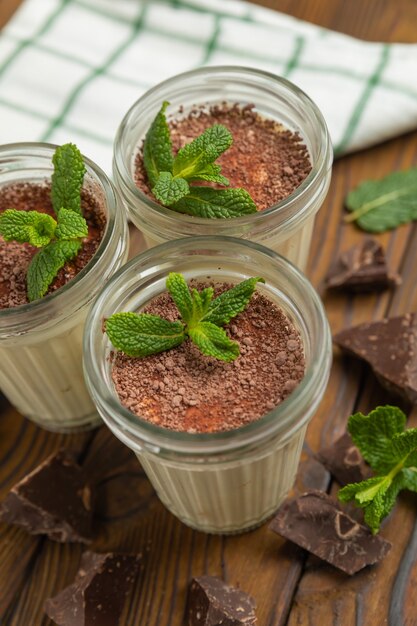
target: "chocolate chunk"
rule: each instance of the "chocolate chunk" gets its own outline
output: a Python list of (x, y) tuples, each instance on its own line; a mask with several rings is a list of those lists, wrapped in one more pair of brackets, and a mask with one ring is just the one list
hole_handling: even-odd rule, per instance
[(62, 590), (59, 594), (45, 601), (45, 613), (59, 626), (118, 626), (124, 603), (138, 573), (141, 561), (141, 555), (117, 554), (113, 553), (99, 554), (87, 551), (83, 554), (80, 568), (76, 576), (74, 583)]
[(269, 527), (273, 531), (296, 544), (348, 574), (352, 575), (367, 565), (375, 563), (382, 559), (391, 548), (391, 544), (379, 536), (373, 536), (368, 528), (358, 523), (341, 510), (339, 503), (324, 492), (312, 491), (303, 494), (299, 497), (288, 501), (283, 505)]
[(87, 483), (83, 470), (74, 460), (73, 456), (64, 450), (50, 456), (33, 471), (15, 485), (0, 505), (0, 520), (20, 526), (32, 534), (45, 534), (51, 539), (61, 542), (75, 542), (90, 543), (92, 536), (91, 488)]
[(256, 606), (254, 599), (249, 595), (241, 590), (225, 584), (221, 579), (210, 576), (201, 576), (192, 580), (189, 591), (187, 615), (187, 626), (255, 626), (257, 622), (254, 610)]
[(349, 483), (361, 481), (371, 476), (371, 471), (369, 467), (363, 459), (357, 447), (355, 446), (349, 433), (345, 433), (331, 445), (319, 451), (316, 457), (337, 480), (343, 486)]
[(347, 291), (362, 292), (383, 290), (401, 283), (401, 278), (396, 274), (390, 273), (388, 269), (385, 254), (383, 248), (374, 240), (368, 238), (361, 243), (352, 247), (343, 253), (330, 269), (326, 279), (326, 287), (336, 289), (343, 289)]
[(384, 319), (380, 321), (362, 324), (342, 331), (335, 335), (334, 342), (348, 352), (368, 362), (381, 383), (389, 390), (399, 394), (413, 403), (417, 401), (417, 313), (410, 313), (397, 317)]

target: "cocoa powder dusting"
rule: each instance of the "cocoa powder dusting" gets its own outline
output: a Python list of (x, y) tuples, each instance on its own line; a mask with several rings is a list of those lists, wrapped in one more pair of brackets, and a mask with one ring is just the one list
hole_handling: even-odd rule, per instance
[[(114, 355), (112, 375), (116, 391), (122, 404), (132, 412), (154, 424), (174, 430), (193, 433), (224, 431), (240, 427), (258, 419), (276, 406), (292, 392), (304, 376), (305, 364), (302, 342), (298, 331), (280, 308), (262, 293), (255, 292), (246, 310), (234, 319), (225, 328), (228, 336), (240, 344), (240, 355), (233, 363), (226, 363), (204, 355), (188, 339), (179, 347), (162, 353), (143, 358), (131, 358), (119, 352)], [(174, 321), (179, 318), (177, 310), (169, 294), (165, 292), (153, 299), (143, 311)], [(233, 286), (229, 284), (193, 283), (193, 287), (200, 289), (212, 284), (217, 295)]]
[[(222, 167), (222, 174), (229, 179), (231, 187), (243, 187), (251, 195), (259, 211), (267, 208), (284, 199), (294, 192), (311, 171), (311, 163), (308, 151), (299, 134), (286, 129), (272, 119), (266, 119), (254, 110), (254, 105), (241, 106), (224, 104), (206, 109), (195, 107), (186, 117), (175, 119), (169, 121), (174, 153), (198, 136), (208, 127), (214, 124), (222, 124), (229, 129), (233, 137), (233, 145), (222, 154), (216, 162)], [(138, 151), (135, 163), (135, 183), (146, 194), (154, 199), (151, 192), (143, 162), (142, 150)]]
[[(29, 265), (38, 248), (26, 243), (6, 242), (0, 235), (0, 309), (11, 308), (28, 303), (26, 276)], [(86, 190), (82, 190), (82, 213), (87, 222), (89, 234), (84, 240), (80, 251), (76, 258), (68, 262), (59, 272), (48, 290), (48, 294), (54, 292), (75, 277), (85, 266), (95, 253), (104, 234), (106, 223), (105, 213), (98, 199)], [(50, 198), (50, 184), (17, 183), (0, 187), (0, 213), (8, 209), (25, 210), (30, 210), (47, 213), (56, 219)]]

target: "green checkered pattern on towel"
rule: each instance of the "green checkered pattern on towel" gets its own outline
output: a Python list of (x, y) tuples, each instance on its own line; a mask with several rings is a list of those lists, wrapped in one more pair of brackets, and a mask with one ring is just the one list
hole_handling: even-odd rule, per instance
[(172, 75), (200, 66), (226, 64), (256, 67), (290, 79), (305, 91), (320, 107), (327, 121), (336, 153), (341, 154), (368, 146), (417, 127), (417, 89), (412, 78), (417, 75), (417, 45), (372, 43), (360, 41), (239, 0), (26, 0), (0, 35), (0, 142), (29, 141), (74, 142), (109, 173), (111, 167), (112, 145), (117, 127), (126, 111), (148, 88)]

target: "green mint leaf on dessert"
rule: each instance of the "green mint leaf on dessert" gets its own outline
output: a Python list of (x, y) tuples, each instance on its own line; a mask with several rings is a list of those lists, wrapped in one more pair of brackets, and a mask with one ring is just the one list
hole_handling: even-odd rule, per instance
[(173, 163), (173, 171), (174, 176), (184, 178), (188, 180), (194, 179), (199, 179), (199, 172), (205, 173), (206, 166), (213, 163), (221, 154), (231, 146), (233, 139), (231, 134), (225, 126), (217, 124), (208, 128), (198, 137), (180, 149)]
[(266, 282), (261, 278), (257, 277), (246, 280), (213, 299), (214, 291), (213, 287), (207, 287), (199, 291), (193, 287), (191, 291), (182, 273), (170, 272), (166, 282), (167, 289), (183, 320), (172, 322), (154, 315), (130, 313), (115, 313), (106, 322), (106, 332), (115, 347), (132, 357), (143, 357), (173, 348), (181, 344), (187, 336), (194, 342), (203, 354), (225, 361), (233, 361), (240, 353), (238, 343), (231, 340), (221, 326), (243, 311), (248, 304), (258, 282)]
[(190, 215), (207, 218), (231, 218), (238, 217), (256, 212), (256, 206), (250, 195), (243, 189), (238, 188), (220, 189), (215, 189), (208, 187), (204, 187), (190, 186), (190, 193), (170, 207), (177, 211)]
[(235, 360), (240, 352), (238, 343), (231, 340), (223, 329), (210, 322), (200, 322), (193, 327), (189, 329), (188, 333), (191, 339), (197, 346), (203, 354), (228, 362)]
[(338, 496), (341, 501), (347, 502), (353, 500), (356, 505), (364, 509), (364, 518), (373, 533), (377, 533), (380, 527), (381, 522), (392, 510), (399, 492), (405, 488), (417, 492), (417, 428), (405, 429), (406, 417), (398, 407), (388, 406), (378, 407), (367, 416), (357, 412), (349, 418), (348, 428), (353, 440), (364, 458), (377, 475), (359, 483), (348, 484), (340, 490)]
[(388, 230), (417, 219), (417, 167), (409, 170), (395, 172), (380, 180), (363, 182), (355, 189), (349, 193), (345, 201), (346, 207), (351, 213), (344, 220), (348, 222), (356, 221), (357, 225), (365, 231), (378, 233)]
[(68, 143), (57, 148), (52, 159), (54, 167), (54, 172), (52, 175), (51, 198), (54, 210), (57, 215), (62, 207), (81, 214), (81, 191), (86, 170), (82, 156), (79, 150), (74, 144)]
[(154, 315), (144, 314), (138, 314), (131, 312), (113, 314), (105, 323), (106, 332), (115, 347), (132, 357), (143, 357), (171, 349), (181, 344), (185, 339), (184, 325), (180, 322), (173, 322), (166, 320)]
[(9, 209), (0, 214), (0, 233), (6, 241), (15, 241), (19, 243), (26, 243), (41, 249), (32, 259), (27, 271), (27, 286), (28, 298), (30, 302), (42, 297), (47, 291), (54, 278), (66, 262), (72, 260), (81, 249), (83, 239), (88, 236), (88, 225), (81, 213), (81, 192), (85, 168), (81, 155), (77, 147), (71, 143), (57, 148), (53, 156), (54, 172), (52, 176), (51, 199), (57, 220), (47, 213), (40, 212)]
[(172, 146), (169, 128), (166, 120), (165, 111), (170, 103), (165, 101), (156, 117), (152, 123), (148, 131), (144, 142), (143, 153), (144, 164), (151, 187), (155, 185), (161, 172), (168, 172), (172, 173), (173, 165), (173, 159)]
[(29, 243), (34, 246), (38, 247), (42, 247), (48, 244), (54, 236), (57, 225), (57, 222), (50, 215), (34, 211), (21, 211), (10, 209), (3, 212), (0, 216), (0, 234), (4, 237), (5, 241), (16, 241), (20, 243)]
[(82, 216), (75, 212), (64, 208), (61, 208), (58, 214), (58, 224), (54, 235), (59, 239), (65, 239), (67, 240), (87, 237), (88, 233), (88, 226), (86, 221)]
[(186, 180), (182, 178), (174, 178), (170, 172), (161, 172), (157, 180), (155, 185), (152, 189), (152, 191), (157, 200), (166, 206), (170, 206), (178, 201), (189, 193), (189, 186)]
[(81, 247), (81, 242), (74, 240), (59, 240), (51, 243), (42, 249), (34, 256), (28, 269), (27, 276), (28, 298), (30, 302), (43, 297), (46, 293), (50, 285), (60, 269), (64, 266), (66, 262), (73, 259), (78, 253)]
[(258, 282), (266, 283), (262, 277), (254, 277), (244, 281), (227, 291), (222, 293), (213, 301), (210, 304), (206, 314), (204, 316), (204, 320), (212, 323), (216, 325), (221, 326), (231, 321), (231, 319), (243, 311), (246, 307), (250, 300)]
[(209, 164), (204, 167), (205, 168), (200, 170), (197, 177), (191, 177), (188, 179), (190, 183), (195, 182), (204, 181), (216, 183), (225, 186), (229, 186), (230, 182), (227, 178), (221, 175), (221, 167), (216, 164)]
[(193, 316), (194, 305), (192, 296), (184, 276), (178, 273), (170, 272), (166, 281), (166, 286), (182, 318), (187, 325)]
[(199, 136), (179, 150), (174, 158), (170, 131), (165, 114), (169, 102), (164, 102), (147, 133), (143, 148), (143, 161), (153, 195), (161, 204), (181, 213), (207, 218), (231, 218), (256, 212), (256, 205), (248, 193), (242, 189), (219, 189), (211, 187), (189, 186), (189, 183), (209, 182), (227, 187), (231, 182), (221, 174), (221, 166), (215, 163), (216, 159), (231, 146), (233, 139), (229, 130), (224, 125), (216, 124), (208, 128)]

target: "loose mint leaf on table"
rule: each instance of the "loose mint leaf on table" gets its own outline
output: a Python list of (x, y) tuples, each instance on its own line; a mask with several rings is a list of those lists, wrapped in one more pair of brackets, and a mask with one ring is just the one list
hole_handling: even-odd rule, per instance
[(81, 242), (74, 240), (69, 241), (63, 240), (59, 240), (49, 244), (38, 252), (33, 258), (27, 272), (27, 277), (28, 297), (30, 301), (36, 300), (44, 296), (48, 288), (60, 269), (64, 266), (66, 262), (72, 260), (78, 253), (81, 247)]
[(57, 148), (52, 159), (54, 167), (54, 172), (52, 175), (51, 200), (56, 214), (58, 215), (60, 209), (65, 208), (81, 214), (81, 191), (86, 170), (82, 156), (79, 150), (74, 144), (68, 143)]
[(181, 344), (185, 338), (184, 325), (180, 322), (172, 322), (151, 314), (138, 314), (131, 312), (115, 313), (107, 320), (105, 325), (107, 333), (114, 346), (129, 356), (134, 357), (143, 357), (158, 353), (175, 347)]
[(417, 167), (406, 171), (395, 172), (380, 180), (363, 182), (346, 197), (346, 208), (352, 213), (345, 218), (346, 222), (356, 221), (359, 227), (369, 232), (382, 232), (417, 219)]
[(231, 133), (222, 125), (217, 124), (208, 128), (198, 137), (180, 149), (173, 163), (173, 175), (188, 179), (199, 179), (200, 172), (207, 176), (206, 167), (211, 164), (226, 150), (230, 147), (233, 141)]
[(173, 162), (172, 146), (169, 128), (165, 116), (165, 111), (170, 102), (164, 101), (160, 110), (150, 127), (145, 138), (143, 150), (144, 165), (152, 188), (156, 183), (161, 172), (172, 172)]
[(66, 239), (85, 238), (88, 234), (88, 226), (86, 220), (80, 215), (71, 210), (61, 208), (58, 214), (58, 224), (54, 235), (59, 239)]
[[(182, 274), (171, 272), (166, 280), (166, 286), (184, 322), (171, 322), (157, 316), (147, 314), (125, 313), (115, 313), (106, 322), (106, 331), (114, 346), (129, 356), (146, 356), (170, 349), (181, 344), (187, 335), (197, 346), (203, 354), (225, 361), (233, 361), (240, 353), (238, 343), (231, 340), (220, 326), (242, 312), (249, 302), (257, 282), (265, 280), (258, 277), (246, 280), (213, 300), (214, 290), (211, 286), (198, 291), (194, 289), (190, 290)], [(219, 306), (215, 306), (219, 299)]]
[(189, 193), (189, 186), (187, 182), (184, 178), (174, 178), (170, 172), (161, 172), (155, 185), (152, 190), (156, 199), (166, 206), (170, 206), (178, 201)]
[(221, 328), (210, 322), (199, 322), (194, 327), (189, 329), (188, 333), (191, 339), (197, 346), (203, 354), (228, 362), (236, 359), (240, 352), (238, 343), (230, 340), (225, 331)]
[(234, 317), (240, 313), (245, 309), (251, 298), (258, 282), (266, 283), (262, 277), (255, 277), (246, 280), (219, 295), (215, 300), (211, 302), (207, 312), (204, 316), (204, 320), (215, 324), (219, 326), (226, 324)]
[(191, 186), (189, 194), (170, 207), (179, 212), (206, 218), (231, 218), (249, 214), (256, 212), (256, 206), (250, 195), (243, 189), (239, 188), (219, 189), (215, 189), (208, 187), (203, 187)]
[(417, 490), (417, 428), (405, 430), (406, 417), (398, 407), (387, 406), (378, 407), (367, 416), (360, 413), (353, 414), (348, 421), (348, 430), (354, 442), (377, 475), (361, 482), (347, 485), (340, 490), (338, 496), (341, 501), (347, 502), (352, 500), (360, 507), (364, 509), (365, 521), (374, 533), (378, 532), (382, 519), (386, 517), (394, 506), (398, 493), (403, 489)]
[(50, 215), (34, 211), (22, 211), (10, 209), (3, 212), (0, 217), (0, 234), (4, 237), (5, 241), (16, 241), (20, 243), (29, 243), (34, 246), (38, 247), (42, 247), (48, 244), (54, 236), (55, 230), (57, 226), (57, 222)]

